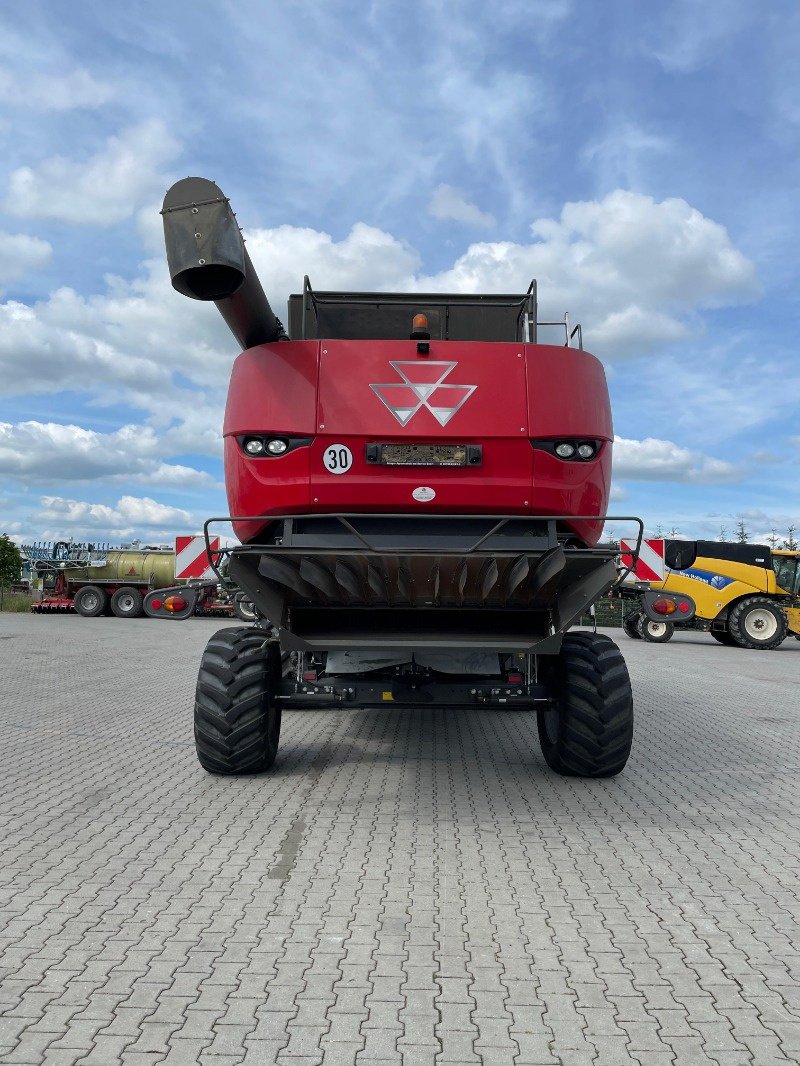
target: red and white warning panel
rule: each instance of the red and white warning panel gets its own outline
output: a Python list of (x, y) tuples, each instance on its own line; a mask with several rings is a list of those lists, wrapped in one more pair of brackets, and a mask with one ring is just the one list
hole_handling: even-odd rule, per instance
[[(631, 577), (643, 581), (663, 581), (665, 576), (665, 541), (661, 539), (642, 540), (639, 556), (631, 573)], [(622, 563), (625, 568), (630, 567), (636, 545), (635, 541), (624, 540), (620, 540), (621, 558)]]
[[(199, 579), (215, 578), (214, 572), (208, 562), (204, 536), (178, 536), (175, 541), (176, 559), (176, 580)], [(213, 537), (209, 540), (212, 551), (219, 551), (219, 537)]]

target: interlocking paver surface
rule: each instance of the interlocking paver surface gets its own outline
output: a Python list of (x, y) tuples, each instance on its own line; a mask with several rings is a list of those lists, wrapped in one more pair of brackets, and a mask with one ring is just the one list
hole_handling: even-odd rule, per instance
[(510, 711), (377, 708), (285, 713), (280, 756), (271, 775), (235, 779), (206, 775), (195, 760), (190, 707), (199, 655), (219, 621), (168, 622), (3, 615), (0, 619), (2, 802), (0, 806), (0, 1062), (16, 1064), (338, 1064), (693, 1064), (776, 1066), (800, 1059), (800, 643), (792, 640), (772, 654), (725, 648), (692, 633), (661, 647), (617, 636), (631, 668), (638, 715), (633, 755), (620, 778), (595, 782), (555, 777), (540, 759), (534, 716)]

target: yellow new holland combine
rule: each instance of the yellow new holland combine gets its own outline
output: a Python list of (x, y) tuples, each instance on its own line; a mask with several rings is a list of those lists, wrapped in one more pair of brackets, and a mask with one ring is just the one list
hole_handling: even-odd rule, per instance
[[(682, 594), (692, 598), (697, 609), (692, 627), (708, 631), (719, 643), (751, 649), (771, 650), (778, 647), (789, 634), (800, 640), (800, 551), (772, 550), (770, 546), (720, 542), (668, 540), (665, 545), (665, 575), (662, 581), (648, 583), (649, 589)], [(659, 642), (669, 641), (681, 616), (665, 614), (662, 623), (649, 622), (637, 609), (626, 617), (624, 627), (628, 636)]]

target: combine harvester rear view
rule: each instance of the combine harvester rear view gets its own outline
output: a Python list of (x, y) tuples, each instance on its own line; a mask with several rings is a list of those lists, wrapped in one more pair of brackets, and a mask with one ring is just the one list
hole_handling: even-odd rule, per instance
[[(210, 640), (200, 664), (195, 707), (195, 734), (199, 761), (210, 773), (239, 774), (268, 770), (276, 756), (282, 708), (380, 704), (512, 708), (536, 712), (542, 752), (551, 769), (570, 775), (607, 778), (624, 768), (633, 738), (633, 705), (627, 668), (617, 646), (603, 634), (567, 631), (589, 606), (617, 582), (616, 548), (599, 544), (609, 495), (613, 432), (605, 375), (600, 361), (583, 349), (580, 326), (537, 322), (536, 282), (520, 295), (317, 292), (308, 281), (289, 301), (289, 338), (262, 291), (228, 200), (214, 182), (188, 177), (168, 190), (162, 211), (172, 284), (184, 296), (215, 302), (242, 350), (233, 367), (223, 430), (229, 518), (210, 519), (206, 526), (230, 520), (241, 545), (230, 551), (229, 573), (261, 615), (256, 627), (224, 628)], [(539, 326), (560, 327), (562, 344), (539, 343)], [(291, 652), (291, 677), (281, 667)]]

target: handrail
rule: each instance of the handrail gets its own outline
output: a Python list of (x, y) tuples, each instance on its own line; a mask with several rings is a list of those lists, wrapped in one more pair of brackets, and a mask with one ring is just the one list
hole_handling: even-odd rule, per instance
[[(443, 298), (457, 296), (462, 306), (479, 306), (485, 304), (487, 296), (475, 295), (474, 302), (469, 300), (469, 294), (365, 293), (328, 293), (317, 295), (312, 288), (309, 276), (305, 274), (303, 284), (301, 326), (301, 340), (307, 339), (306, 328), (309, 309), (313, 309), (315, 320), (319, 319), (319, 305), (327, 303), (333, 304), (341, 301), (332, 297), (341, 297), (351, 304), (373, 304), (376, 298), (385, 297), (390, 300), (398, 298), (412, 300), (417, 296), (439, 296)], [(577, 334), (577, 347), (583, 351), (582, 326), (578, 323), (570, 330), (569, 315), (566, 311), (563, 320), (548, 321), (538, 320), (538, 287), (536, 279), (532, 279), (525, 294), (519, 298), (519, 309), (516, 320), (517, 342), (537, 344), (538, 338), (538, 327), (554, 326), (563, 327), (565, 331), (565, 347), (570, 347)]]
[[(221, 550), (211, 550), (209, 526), (216, 523), (249, 522), (277, 522), (299, 519), (306, 521), (335, 519), (362, 544), (367, 551), (377, 555), (395, 554), (404, 549), (397, 546), (381, 547), (373, 544), (350, 523), (352, 519), (379, 518), (383, 520), (422, 521), (434, 518), (438, 521), (480, 520), (495, 523), (487, 532), (481, 534), (470, 547), (458, 549), (460, 554), (473, 554), (491, 537), (495, 535), (507, 524), (527, 518), (549, 524), (560, 521), (631, 522), (637, 526), (638, 532), (630, 566), (618, 577), (617, 585), (631, 572), (638, 559), (644, 535), (644, 521), (636, 516), (596, 515), (548, 515), (544, 516), (506, 515), (465, 515), (377, 514), (348, 512), (311, 514), (218, 516), (206, 519), (203, 528), (207, 556), (213, 570), (218, 573), (214, 558), (227, 554), (247, 554), (268, 551), (275, 545), (240, 545)], [(619, 550), (595, 547), (591, 548), (575, 548), (582, 553), (619, 554)], [(422, 554), (440, 554), (442, 550), (434, 545), (427, 548), (412, 549)], [(302, 552), (307, 546), (292, 548), (287, 546), (282, 550)]]

